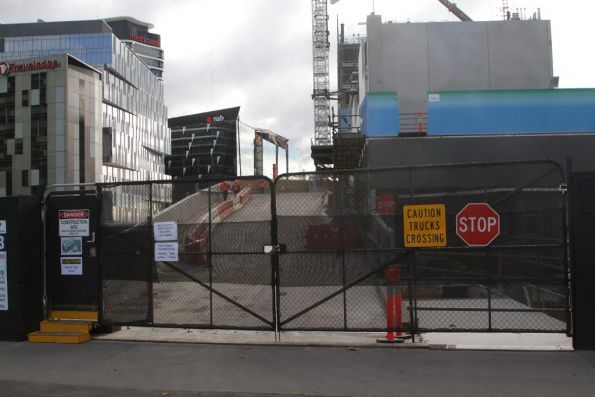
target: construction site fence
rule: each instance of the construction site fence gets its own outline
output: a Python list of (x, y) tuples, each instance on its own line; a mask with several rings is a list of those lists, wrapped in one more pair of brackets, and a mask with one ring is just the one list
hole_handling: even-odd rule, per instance
[[(412, 333), (435, 331), (571, 332), (565, 174), (558, 164), (548, 161), (524, 162), (448, 165), (284, 174), (273, 180), (263, 177), (184, 181), (157, 181), (98, 185), (101, 212), (100, 233), (100, 266), (102, 270), (103, 318), (115, 324), (235, 329), (296, 330), (390, 331)], [(469, 204), (488, 205), (499, 216), (499, 233), (485, 245), (468, 245), (457, 226), (457, 216)], [(155, 228), (175, 226), (175, 235), (159, 236)]]

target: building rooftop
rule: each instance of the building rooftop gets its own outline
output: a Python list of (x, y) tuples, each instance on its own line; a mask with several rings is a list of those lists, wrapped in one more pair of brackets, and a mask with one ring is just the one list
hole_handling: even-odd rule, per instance
[(16, 24), (0, 24), (0, 37), (42, 36), (49, 35), (72, 34), (99, 33), (111, 33), (112, 29), (107, 23), (102, 20), (82, 20), (78, 21), (43, 22), (20, 23)]

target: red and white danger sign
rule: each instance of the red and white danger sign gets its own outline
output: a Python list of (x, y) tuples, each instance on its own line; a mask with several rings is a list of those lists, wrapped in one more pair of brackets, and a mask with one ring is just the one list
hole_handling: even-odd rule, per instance
[(62, 237), (89, 236), (89, 215), (90, 211), (86, 209), (78, 209), (74, 210), (59, 210), (59, 236)]

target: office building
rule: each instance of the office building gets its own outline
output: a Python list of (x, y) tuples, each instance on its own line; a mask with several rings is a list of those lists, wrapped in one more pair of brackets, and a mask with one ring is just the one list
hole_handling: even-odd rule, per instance
[(297, 153), (289, 147), (287, 139), (271, 131), (252, 127), (239, 119), (240, 106), (177, 117), (168, 119), (172, 137), (171, 155), (166, 156), (166, 173), (178, 181), (194, 181), (194, 183), (173, 185), (173, 200), (176, 201), (198, 190), (209, 186), (208, 179), (219, 178), (227, 178), (232, 179), (238, 176), (264, 175), (271, 178), (281, 173), (298, 171)]
[[(0, 102), (0, 140), (3, 171), (12, 170), (12, 176), (0, 181), (0, 195), (32, 193), (45, 185), (55, 183), (107, 182), (168, 179), (164, 171), (164, 156), (170, 152), (170, 137), (167, 125), (167, 109), (164, 103), (164, 88), (161, 79), (164, 64), (148, 65), (150, 58), (163, 59), (158, 36), (148, 34), (151, 25), (129, 18), (115, 18), (108, 20), (24, 23), (24, 24), (0, 24), (0, 60), (6, 72), (0, 77), (0, 88), (4, 87)], [(47, 146), (43, 149), (44, 139), (37, 139), (36, 121), (47, 123)], [(61, 68), (33, 70), (25, 65), (47, 64), (55, 59), (60, 63)], [(73, 157), (64, 163), (64, 172), (59, 171), (61, 163), (51, 155), (61, 150)], [(84, 118), (85, 123), (77, 125), (77, 107), (81, 112), (81, 97), (84, 103), (84, 111), (94, 115)], [(25, 175), (23, 171), (28, 171), (28, 185), (35, 181), (40, 188), (32, 189), (24, 187)], [(168, 201), (168, 190), (153, 193), (159, 200)], [(20, 156), (31, 153), (36, 163), (29, 163)], [(60, 106), (64, 106), (64, 124), (58, 121), (62, 115)], [(47, 162), (47, 173), (42, 170), (43, 157)], [(76, 150), (76, 142), (89, 142)], [(59, 138), (54, 142), (50, 136), (65, 137), (63, 143)], [(148, 50), (156, 50), (160, 52), (152, 57)], [(45, 80), (45, 96), (40, 82)], [(22, 177), (16, 178), (17, 172), (22, 172)], [(128, 37), (126, 42), (117, 37)], [(75, 164), (86, 165), (77, 169)], [(85, 78), (73, 77), (85, 74)], [(128, 200), (129, 207), (135, 204)], [(102, 161), (96, 164), (98, 156)]]

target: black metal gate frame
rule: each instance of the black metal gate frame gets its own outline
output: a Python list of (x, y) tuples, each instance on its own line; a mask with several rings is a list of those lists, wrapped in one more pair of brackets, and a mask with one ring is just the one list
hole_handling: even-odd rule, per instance
[[(273, 320), (269, 320), (216, 289), (212, 287), (212, 256), (217, 254), (212, 252), (212, 241), (210, 237), (207, 254), (209, 271), (209, 285), (171, 263), (160, 261), (165, 266), (208, 291), (212, 294), (210, 298), (210, 328), (214, 328), (213, 321), (213, 302), (212, 295), (215, 295), (264, 323), (268, 329), (278, 332), (276, 304), (276, 278), (273, 270), (271, 276), (272, 300), (272, 308)], [(172, 183), (172, 181), (164, 180), (140, 181), (96, 184), (99, 199), (101, 198), (103, 189), (120, 186), (149, 185), (149, 201), (152, 207), (152, 189), (154, 184)], [(149, 293), (148, 324), (155, 327), (188, 327), (188, 325), (166, 324), (155, 324), (153, 317), (153, 284), (155, 280), (151, 272), (152, 276), (148, 283), (150, 289)], [(276, 241), (276, 214), (274, 201), (271, 199), (271, 241)], [(265, 176), (255, 176), (251, 177), (237, 177), (232, 179), (245, 180), (264, 180), (269, 186), (270, 192), (274, 196), (273, 181)], [(208, 235), (212, 236), (211, 201), (211, 195), (215, 193), (210, 185), (207, 191), (209, 196), (209, 210)], [(184, 183), (200, 182), (218, 183), (226, 179), (216, 178), (204, 178), (195, 180), (185, 180)], [(151, 244), (150, 249), (154, 251), (154, 242), (152, 230), (153, 220), (151, 208), (148, 218), (149, 231)], [(256, 252), (233, 252), (234, 255), (254, 255)], [(141, 250), (145, 248), (139, 246), (132, 241), (127, 240)], [(276, 256), (272, 254), (272, 269), (273, 269)], [(224, 328), (236, 329), (241, 327), (217, 327)], [(149, 253), (152, 257), (153, 252)]]
[[(94, 188), (93, 193), (97, 194), (98, 184), (92, 183), (84, 183), (80, 184), (56, 184), (47, 186), (43, 194), (41, 207), (42, 241), (43, 239), (42, 252), (42, 301), (43, 315), (44, 319), (48, 319), (51, 303), (48, 296), (48, 276), (47, 245), (47, 204), (50, 196), (73, 196), (89, 194), (89, 188)], [(98, 285), (99, 297), (101, 297), (100, 285)], [(98, 260), (98, 266), (100, 270), (100, 261)]]
[[(167, 267), (231, 304), (248, 313), (276, 332), (283, 330), (291, 322), (341, 294), (345, 295), (347, 291), (378, 272), (386, 268), (389, 264), (409, 258), (415, 263), (416, 252), (443, 252), (451, 250), (478, 250), (473, 247), (446, 247), (427, 249), (390, 249), (396, 256), (390, 261), (382, 264), (375, 269), (361, 276), (349, 283), (344, 283), (338, 290), (287, 318), (282, 319), (280, 300), (281, 294), (280, 290), (282, 282), (279, 276), (279, 251), (273, 252), (271, 261), (272, 320), (267, 319), (245, 306), (169, 262), (161, 262)], [(374, 169), (319, 172), (318, 175), (330, 176), (334, 177), (362, 172), (382, 172), (398, 170), (407, 170), (462, 167), (519, 164), (544, 163), (544, 161), (520, 161), (518, 162), (507, 162), (464, 164), (434, 165), (407, 167), (394, 167)], [(406, 281), (411, 292), (409, 296), (409, 313), (410, 323), (408, 331), (412, 333), (419, 332), (416, 320), (418, 311), (427, 310), (473, 311), (479, 309), (425, 308), (417, 308), (416, 287), (418, 281), (446, 281), (442, 279), (417, 279), (415, 275), (415, 266), (412, 267), (413, 273)], [(271, 198), (271, 243), (273, 247), (278, 247), (283, 243), (278, 240), (278, 224), (276, 204), (276, 188), (279, 181), (290, 177), (311, 175), (311, 173), (281, 174), (273, 181), (266, 177), (240, 178), (241, 179), (265, 179), (270, 186)], [(498, 249), (552, 248), (563, 248), (565, 253), (565, 277), (563, 281), (570, 291), (568, 239), (564, 238), (563, 244), (541, 245), (521, 245), (499, 246)], [(153, 184), (160, 183), (172, 183), (171, 180), (157, 181), (117, 183), (84, 184), (96, 187), (100, 201), (102, 196), (102, 189), (122, 185), (150, 185), (152, 191)], [(496, 205), (514, 196), (547, 175), (542, 175), (534, 180), (513, 190), (497, 202), (492, 204)], [(571, 335), (571, 309), (570, 294), (568, 293), (566, 312), (567, 335)], [(566, 188), (566, 183), (562, 169), (557, 163), (549, 162), (554, 164), (562, 177), (560, 189), (564, 192)], [(567, 202), (564, 206), (564, 236), (568, 236), (567, 223)], [(83, 185), (61, 185), (53, 187), (78, 189)], [(531, 312), (531, 309), (506, 309), (507, 312)], [(546, 283), (558, 284), (561, 280), (539, 280)], [(502, 310), (489, 307), (488, 311), (491, 319), (491, 313), (501, 311)], [(503, 279), (498, 280), (521, 282), (529, 279)], [(204, 179), (195, 182), (217, 182), (222, 179), (208, 180)], [(209, 245), (209, 264), (213, 254)], [(238, 252), (233, 254), (255, 254)], [(491, 320), (488, 331), (492, 331)], [(45, 196), (45, 201), (49, 194), (49, 189)], [(212, 224), (209, 218), (209, 230)], [(43, 263), (45, 272), (47, 263)], [(100, 269), (102, 261), (98, 260)], [(212, 284), (212, 273), (209, 280)], [(149, 220), (152, 226), (152, 216)], [(149, 284), (152, 289), (152, 279)]]
[[(409, 288), (409, 327), (386, 329), (392, 331), (400, 331), (409, 332), (413, 341), (415, 333), (432, 331), (449, 332), (454, 331), (448, 328), (440, 329), (421, 329), (417, 323), (417, 311), (444, 311), (471, 312), (475, 311), (488, 312), (489, 319), (488, 332), (501, 331), (520, 332), (524, 330), (493, 329), (492, 324), (492, 312), (517, 312), (522, 313), (539, 312), (539, 309), (500, 309), (492, 307), (490, 283), (496, 281), (490, 277), (488, 266), (488, 276), (486, 280), (488, 287), (488, 309), (463, 308), (417, 307), (417, 281), (457, 281), (453, 279), (446, 279), (417, 278), (415, 274), (415, 257), (417, 252), (476, 251), (482, 250), (488, 252), (497, 248), (475, 247), (442, 247), (440, 248), (424, 248), (390, 249), (396, 253), (401, 252), (400, 256), (394, 258), (350, 283), (346, 283), (343, 275), (343, 287), (287, 318), (279, 321), (277, 330), (282, 331), (286, 325), (319, 307), (339, 295), (343, 294), (344, 308), (344, 330), (348, 330), (346, 318), (345, 294), (347, 291), (378, 272), (387, 268), (390, 264), (398, 262), (407, 257), (411, 258), (413, 263), (411, 276), (406, 278), (406, 282)], [(501, 165), (550, 163), (555, 166), (550, 172), (543, 174), (531, 181), (514, 189), (500, 199), (489, 204), (496, 206), (508, 200), (539, 181), (551, 175), (554, 171), (558, 172), (561, 178), (561, 183), (558, 190), (564, 195), (567, 189), (566, 176), (561, 166), (557, 162), (546, 160), (527, 161), (474, 163), (393, 167), (359, 170), (337, 170), (318, 172), (317, 174), (335, 178), (342, 175), (351, 175), (358, 172), (383, 172), (399, 170), (416, 170), (438, 168), (451, 168), (475, 166), (482, 167)], [(566, 299), (566, 309), (558, 309), (566, 312), (566, 335), (571, 336), (572, 332), (569, 267), (568, 230), (568, 217), (567, 212), (568, 204), (566, 196), (563, 207), (564, 215), (563, 244), (516, 245), (498, 246), (498, 250), (537, 248), (562, 248), (564, 252), (565, 279), (538, 279), (543, 283), (558, 284), (562, 281), (567, 290)], [(290, 174), (283, 174), (274, 180), (275, 187), (280, 180), (293, 176), (306, 176), (312, 174), (306, 172)], [(280, 299), (279, 263), (277, 258), (275, 266), (277, 299)], [(498, 278), (497, 281), (524, 282), (535, 280), (518, 278)], [(463, 330), (457, 328), (456, 332), (482, 332), (477, 329)], [(281, 319), (280, 305), (277, 301), (277, 318)], [(552, 331), (531, 330), (526, 331), (535, 333)], [(469, 282), (478, 280), (464, 279), (459, 281)], [(448, 230), (451, 234), (454, 229), (452, 224)], [(343, 250), (343, 268), (345, 265), (344, 254), (346, 250)], [(371, 329), (349, 329), (353, 331), (367, 330)], [(309, 251), (293, 251), (297, 254)], [(273, 197), (273, 203), (276, 203), (276, 197)], [(274, 221), (277, 222), (275, 211)], [(343, 238), (342, 232), (338, 234)], [(276, 239), (274, 244), (278, 244)], [(360, 250), (356, 252), (365, 252)]]

